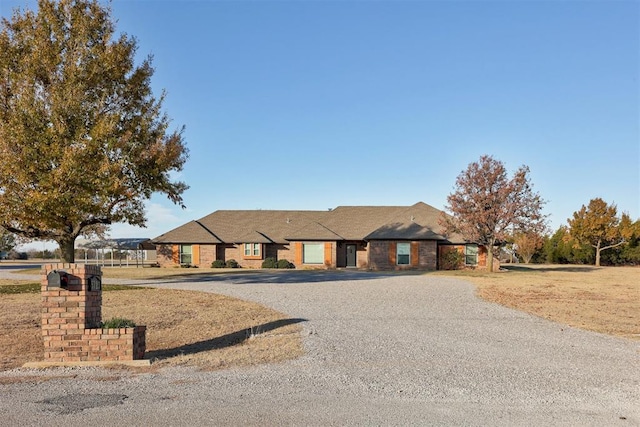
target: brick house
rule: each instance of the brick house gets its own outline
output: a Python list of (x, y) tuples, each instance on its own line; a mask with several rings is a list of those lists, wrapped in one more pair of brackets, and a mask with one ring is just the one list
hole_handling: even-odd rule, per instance
[(210, 267), (214, 260), (236, 260), (242, 268), (260, 268), (265, 258), (285, 259), (294, 264), (296, 268), (356, 268), (376, 270), (401, 270), (408, 269), (433, 270), (446, 267), (444, 259), (451, 250), (459, 252), (464, 265), (475, 268), (486, 268), (486, 251), (484, 247), (465, 241), (459, 236), (438, 234), (441, 211), (421, 201), (412, 206), (341, 206), (329, 211), (231, 210), (216, 211), (198, 220), (191, 221), (151, 240), (156, 246), (158, 263), (164, 267), (182, 265)]

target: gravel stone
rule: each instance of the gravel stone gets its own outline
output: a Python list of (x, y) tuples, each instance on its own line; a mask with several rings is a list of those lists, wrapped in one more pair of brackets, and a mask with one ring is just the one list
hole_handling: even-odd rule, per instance
[(425, 275), (402, 275), (347, 271), (327, 272), (285, 271), (277, 272), (223, 274), (195, 280), (175, 278), (139, 284), (224, 294), (265, 304), (301, 320), (307, 354), (296, 360), (278, 364), (210, 372), (181, 367), (167, 368), (158, 373), (133, 375), (124, 373), (111, 380), (104, 380), (115, 373), (101, 368), (59, 368), (43, 370), (19, 369), (0, 373), (0, 419), (4, 425), (98, 426), (117, 425), (193, 426), (198, 425), (322, 426), (341, 425), (484, 425), (623, 426), (640, 425), (640, 343), (576, 329), (477, 299), (471, 284), (455, 279)]

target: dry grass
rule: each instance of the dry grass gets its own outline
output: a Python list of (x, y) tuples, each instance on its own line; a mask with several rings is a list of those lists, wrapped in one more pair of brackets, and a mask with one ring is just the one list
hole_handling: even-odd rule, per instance
[[(137, 267), (133, 266), (129, 267), (116, 267), (102, 266), (103, 277), (107, 279), (126, 279), (149, 280), (161, 279), (171, 277), (177, 278), (184, 277), (210, 276), (215, 274), (244, 273), (254, 273), (258, 274), (259, 270), (242, 269), (198, 268), (159, 268)], [(21, 274), (37, 275), (41, 274), (41, 270), (38, 266), (13, 272)]]
[(103, 318), (125, 317), (147, 326), (147, 356), (169, 364), (193, 364), (208, 369), (276, 362), (298, 357), (304, 352), (300, 335), (302, 319), (292, 319), (267, 307), (225, 296), (200, 292), (158, 289), (144, 289), (135, 291), (108, 292), (103, 294)]
[(477, 294), (483, 299), (582, 329), (633, 339), (640, 340), (640, 269), (631, 267), (606, 267), (598, 268), (585, 266), (546, 265), (514, 266), (506, 266), (507, 271), (498, 273), (468, 272), (439, 272), (435, 274), (453, 275), (473, 282), (477, 287)]
[(8, 279), (4, 279), (0, 278), (0, 286), (9, 286), (33, 283), (33, 281), (20, 280)]
[[(153, 358), (155, 367), (185, 364), (211, 370), (227, 367), (279, 362), (297, 357), (303, 353), (300, 319), (290, 319), (281, 313), (260, 305), (224, 296), (198, 292), (146, 288), (103, 292), (103, 319), (122, 317), (132, 319), (138, 324), (147, 325), (147, 357)], [(40, 328), (40, 295), (31, 293), (0, 294), (0, 319), (6, 330), (0, 337), (0, 370), (12, 369), (28, 362), (43, 360), (43, 347)], [(0, 283), (6, 285), (17, 285), (14, 280)]]
[(6, 294), (0, 295), (0, 321), (3, 326), (3, 332), (0, 336), (0, 371), (20, 366), (27, 362), (42, 360), (44, 349), (41, 334), (40, 294), (35, 293), (25, 294)]

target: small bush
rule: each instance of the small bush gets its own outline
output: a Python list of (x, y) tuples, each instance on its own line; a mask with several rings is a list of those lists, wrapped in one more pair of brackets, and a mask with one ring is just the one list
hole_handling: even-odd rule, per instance
[(111, 329), (130, 328), (136, 326), (135, 322), (131, 320), (122, 318), (113, 318), (101, 323), (101, 328), (106, 329)]
[(234, 259), (229, 259), (226, 263), (226, 268), (239, 268), (239, 266), (238, 262)]
[(262, 268), (277, 268), (277, 263), (276, 259), (272, 257), (269, 257), (265, 259), (262, 264)]
[(225, 262), (222, 260), (214, 260), (211, 266), (213, 268), (225, 268), (226, 266)]
[(284, 259), (281, 259), (277, 261), (277, 268), (280, 269), (290, 269), (295, 268), (294, 264), (290, 263), (288, 260)]
[(449, 250), (443, 254), (442, 259), (442, 269), (447, 270), (454, 270), (462, 268), (464, 265), (465, 258), (464, 254), (456, 250)]

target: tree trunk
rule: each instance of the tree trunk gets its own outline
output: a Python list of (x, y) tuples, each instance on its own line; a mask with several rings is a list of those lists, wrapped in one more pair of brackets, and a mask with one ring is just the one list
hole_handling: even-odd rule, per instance
[(596, 251), (595, 264), (596, 267), (600, 267), (600, 256), (601, 250), (600, 246), (601, 242), (599, 241), (598, 241), (596, 246), (595, 247)]
[(487, 248), (487, 266), (488, 272), (493, 272), (493, 244), (489, 244)]
[(58, 241), (61, 253), (61, 259), (63, 263), (75, 263), (75, 237), (66, 237), (59, 240)]

